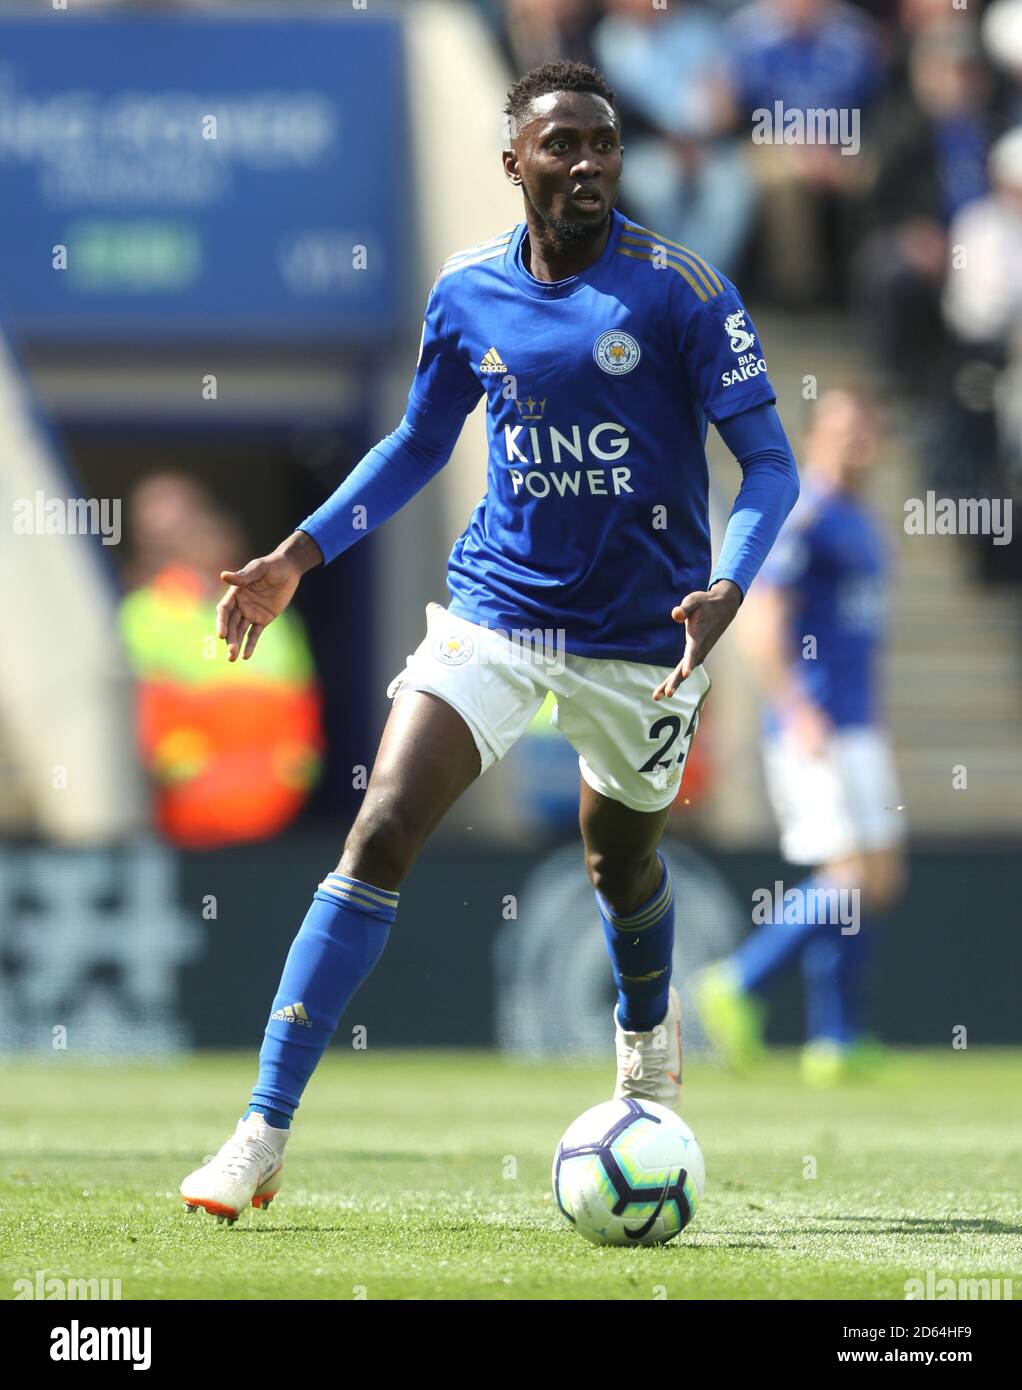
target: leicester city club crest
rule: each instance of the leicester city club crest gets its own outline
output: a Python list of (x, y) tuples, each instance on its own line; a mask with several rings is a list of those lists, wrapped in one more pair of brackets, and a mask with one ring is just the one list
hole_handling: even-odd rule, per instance
[(639, 344), (633, 337), (626, 333), (612, 330), (601, 334), (595, 343), (593, 355), (596, 362), (606, 372), (613, 375), (622, 375), (632, 370), (637, 364), (641, 356)]
[(448, 633), (437, 638), (433, 645), (433, 654), (438, 661), (447, 666), (458, 666), (468, 661), (472, 654), (474, 646), (472, 637), (468, 634)]

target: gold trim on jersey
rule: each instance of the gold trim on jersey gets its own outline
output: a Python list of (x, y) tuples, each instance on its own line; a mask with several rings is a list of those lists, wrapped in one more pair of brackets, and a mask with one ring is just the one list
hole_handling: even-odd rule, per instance
[(658, 246), (673, 248), (675, 261), (680, 261), (696, 273), (708, 293), (708, 297), (713, 297), (723, 292), (724, 286), (714, 270), (708, 263), (690, 249), (652, 232), (635, 224), (627, 223), (621, 238), (621, 243), (651, 250)]
[(454, 253), (443, 263), (438, 274), (438, 279), (458, 268), (494, 258), (504, 253), (513, 238), (516, 228), (511, 228), (490, 240)]
[(705, 273), (704, 278), (708, 286), (718, 293), (723, 292), (723, 284), (711, 265), (691, 249), (636, 224), (626, 223), (625, 233), (650, 238), (653, 243), (670, 247), (681, 253), (695, 266)]
[(504, 256), (509, 242), (500, 246), (494, 251), (465, 260), (460, 261), (455, 264), (443, 267), (437, 277), (438, 282), (442, 279), (462, 268)]
[[(673, 269), (684, 278), (702, 302), (707, 302), (711, 297), (686, 269), (672, 261), (665, 261), (666, 267)], [(652, 253), (646, 253), (624, 249), (619, 246), (616, 253), (628, 257), (645, 261), (649, 263), (653, 263)]]

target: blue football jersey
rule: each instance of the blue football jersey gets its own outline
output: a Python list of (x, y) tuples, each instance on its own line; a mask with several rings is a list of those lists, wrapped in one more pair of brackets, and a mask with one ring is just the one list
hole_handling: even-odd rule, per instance
[(839, 492), (820, 492), (806, 486), (761, 572), (761, 581), (782, 587), (790, 597), (789, 641), (796, 656), (795, 673), (806, 694), (825, 711), (835, 726), (866, 725), (877, 719), (878, 655), (885, 636), (887, 602), (887, 556), (882, 528), (869, 509), (852, 496)]
[(775, 400), (756, 331), (734, 286), (698, 255), (630, 222), (615, 209), (608, 244), (598, 261), (579, 275), (555, 282), (537, 281), (522, 264), (523, 222), (490, 241), (454, 255), (444, 264), (428, 301), (416, 374), (406, 416), (423, 425), (469, 413), (483, 395), (487, 414), (488, 468), (486, 491), (450, 554), (448, 576), (452, 612), (471, 621), (506, 631), (542, 628), (576, 655), (675, 665), (685, 639), (669, 612), (688, 592), (706, 588), (711, 560), (705, 444), (707, 425)]

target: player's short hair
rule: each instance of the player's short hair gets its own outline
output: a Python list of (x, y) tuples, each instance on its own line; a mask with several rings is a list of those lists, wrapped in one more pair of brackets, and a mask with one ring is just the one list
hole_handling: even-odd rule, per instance
[(504, 112), (512, 131), (523, 122), (533, 101), (542, 96), (566, 91), (591, 93), (603, 98), (613, 107), (615, 95), (600, 72), (591, 66), (576, 61), (562, 60), (545, 64), (531, 70), (518, 79), (509, 90)]

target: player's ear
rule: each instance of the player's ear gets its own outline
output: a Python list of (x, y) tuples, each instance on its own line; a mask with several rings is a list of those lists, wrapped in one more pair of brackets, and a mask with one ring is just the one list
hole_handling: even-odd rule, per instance
[(521, 182), (521, 176), (518, 170), (518, 161), (516, 153), (513, 149), (508, 149), (502, 152), (502, 160), (505, 176), (514, 186), (520, 186)]

